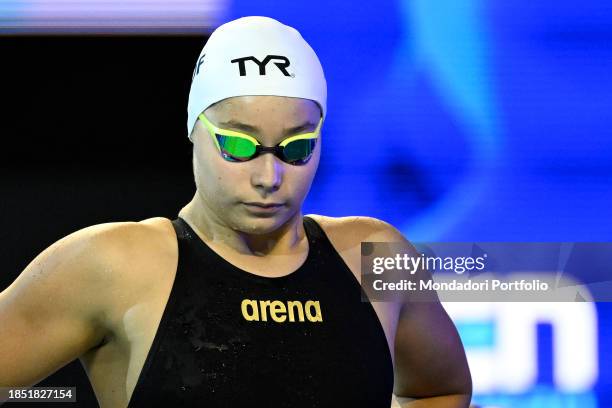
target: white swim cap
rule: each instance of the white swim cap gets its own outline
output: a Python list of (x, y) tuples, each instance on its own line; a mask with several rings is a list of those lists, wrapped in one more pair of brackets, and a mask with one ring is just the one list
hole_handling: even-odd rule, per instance
[(318, 102), (324, 118), (326, 109), (327, 88), (323, 70), (317, 55), (297, 30), (274, 19), (260, 16), (251, 16), (237, 19), (221, 25), (212, 33), (199, 56), (194, 70), (189, 97), (187, 129), (189, 138), (200, 113), (214, 103), (230, 97), (246, 95), (271, 95), (304, 98)]

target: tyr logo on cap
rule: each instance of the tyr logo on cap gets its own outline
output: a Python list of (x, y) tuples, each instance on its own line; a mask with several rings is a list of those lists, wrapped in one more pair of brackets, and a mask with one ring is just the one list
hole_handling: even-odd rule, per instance
[(201, 66), (203, 65), (206, 54), (203, 54), (199, 59), (195, 68), (192, 75), (192, 82), (195, 77), (195, 76), (199, 74)]
[(284, 56), (274, 55), (268, 55), (263, 61), (259, 61), (258, 59), (253, 56), (244, 57), (231, 60), (231, 63), (238, 63), (240, 76), (246, 76), (246, 71), (245, 62), (250, 60), (257, 64), (259, 68), (259, 75), (266, 75), (266, 66), (270, 61), (275, 60), (282, 61), (280, 62), (274, 62), (274, 64), (285, 76), (289, 76), (293, 77), (294, 75), (290, 74), (286, 69), (290, 64), (290, 62), (288, 58)]

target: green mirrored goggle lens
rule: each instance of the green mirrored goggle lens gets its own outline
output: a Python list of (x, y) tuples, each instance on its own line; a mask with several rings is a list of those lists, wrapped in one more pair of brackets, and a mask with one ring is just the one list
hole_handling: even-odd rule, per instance
[(255, 154), (256, 150), (255, 144), (248, 140), (243, 138), (238, 137), (221, 135), (217, 134), (217, 139), (221, 148), (222, 152), (228, 155), (237, 160), (246, 160)]
[(295, 140), (287, 144), (284, 148), (283, 153), (287, 161), (291, 162), (304, 160), (309, 157), (312, 153), (314, 149), (315, 145), (315, 139), (298, 139), (300, 140)]
[[(257, 152), (257, 147), (252, 141), (240, 137), (216, 134), (224, 159), (231, 161), (246, 161), (251, 159)], [(313, 153), (316, 143), (316, 139), (299, 139), (288, 143), (283, 149), (284, 162), (299, 164), (305, 162)]]

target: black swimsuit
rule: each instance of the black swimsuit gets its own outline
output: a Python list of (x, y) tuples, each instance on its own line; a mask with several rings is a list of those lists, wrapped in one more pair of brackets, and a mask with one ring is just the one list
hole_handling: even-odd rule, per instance
[(383, 329), (371, 304), (361, 301), (362, 288), (317, 223), (309, 217), (303, 217), (309, 244), (308, 256), (303, 265), (289, 275), (273, 278), (259, 276), (235, 267), (207, 246), (182, 218), (172, 221), (178, 237), (179, 261), (176, 276), (167, 305), (130, 402), (129, 407), (252, 407), (256, 408), (277, 407), (297, 408), (334, 407), (390, 408), (393, 387), (393, 370), (391, 357)]

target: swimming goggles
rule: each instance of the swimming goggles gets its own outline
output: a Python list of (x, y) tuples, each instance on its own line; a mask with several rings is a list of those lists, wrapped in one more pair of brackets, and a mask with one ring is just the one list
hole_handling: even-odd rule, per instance
[(261, 145), (257, 139), (250, 135), (235, 131), (219, 128), (210, 122), (203, 113), (198, 117), (206, 126), (223, 158), (227, 161), (234, 162), (244, 162), (255, 158), (265, 152), (271, 152), (277, 157), (288, 164), (295, 165), (304, 165), (309, 161), (314, 151), (317, 139), (320, 133), (323, 118), (320, 119), (315, 130), (310, 133), (299, 134), (286, 138), (277, 145), (272, 147), (268, 147)]

